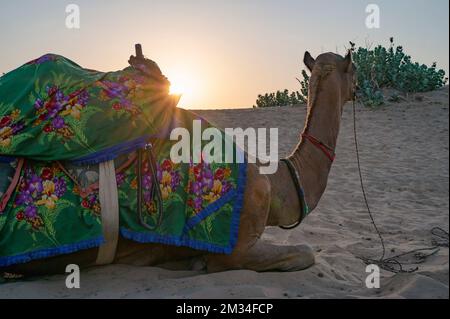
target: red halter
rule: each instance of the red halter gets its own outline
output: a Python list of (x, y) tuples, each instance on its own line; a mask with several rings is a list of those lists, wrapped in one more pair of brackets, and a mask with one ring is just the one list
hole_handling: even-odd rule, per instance
[(305, 133), (304, 132), (301, 136), (305, 138), (315, 146), (321, 150), (327, 157), (332, 163), (335, 159), (336, 155), (334, 150), (330, 147), (320, 141), (314, 137)]

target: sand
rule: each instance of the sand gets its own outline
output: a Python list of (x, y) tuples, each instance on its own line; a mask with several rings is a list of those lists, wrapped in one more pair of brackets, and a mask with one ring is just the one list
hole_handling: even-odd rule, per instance
[[(371, 224), (363, 203), (356, 167), (353, 138), (351, 105), (348, 104), (344, 113), (337, 151), (337, 158), (330, 175), (328, 187), (318, 207), (298, 229), (287, 231), (269, 227), (263, 237), (266, 241), (288, 245), (308, 242), (316, 250), (316, 264), (308, 270), (289, 273), (258, 273), (244, 270), (210, 274), (199, 271), (176, 271), (153, 267), (132, 267), (124, 265), (115, 265), (83, 271), (81, 275), (81, 289), (65, 289), (65, 276), (53, 276), (29, 279), (0, 285), (0, 298), (14, 297), (19, 298), (37, 297), (44, 298), (280, 298), (449, 298), (449, 259), (448, 248), (443, 248), (419, 267), (417, 272), (406, 274), (393, 274), (382, 270), (380, 289), (368, 289), (365, 285), (365, 265), (357, 256), (378, 257), (381, 253), (381, 246)], [(375, 110), (359, 107), (357, 112), (362, 165), (369, 199), (377, 223), (385, 239), (389, 256), (413, 249), (431, 246), (431, 228), (438, 226), (449, 230), (449, 108), (448, 87), (439, 91), (409, 97), (400, 103), (391, 103)], [(287, 108), (198, 111), (220, 127), (279, 127), (280, 155), (287, 155), (295, 144), (304, 122), (305, 112), (304, 107)]]

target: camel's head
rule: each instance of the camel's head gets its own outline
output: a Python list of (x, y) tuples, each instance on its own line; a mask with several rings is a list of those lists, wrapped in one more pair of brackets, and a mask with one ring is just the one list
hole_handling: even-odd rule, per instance
[(330, 79), (334, 79), (340, 88), (342, 98), (346, 101), (350, 101), (355, 99), (356, 89), (356, 68), (352, 60), (352, 53), (350, 49), (345, 57), (343, 57), (334, 53), (326, 53), (319, 55), (315, 60), (309, 52), (305, 52), (304, 58), (304, 62), (307, 67), (312, 73), (310, 83), (318, 83), (318, 78), (330, 77)]

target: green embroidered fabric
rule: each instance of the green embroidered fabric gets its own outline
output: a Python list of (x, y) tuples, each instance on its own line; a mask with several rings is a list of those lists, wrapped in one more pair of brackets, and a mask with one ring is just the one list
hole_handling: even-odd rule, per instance
[[(200, 134), (212, 125), (191, 112), (176, 108), (177, 98), (169, 95), (167, 83), (164, 78), (147, 76), (144, 69), (129, 67), (121, 71), (107, 73), (83, 69), (72, 61), (58, 55), (46, 55), (24, 65), (0, 78), (0, 196), (4, 197), (15, 173), (18, 159), (25, 159), (19, 180), (0, 217), (0, 267), (99, 246), (103, 241), (101, 222), (101, 208), (98, 198), (98, 175), (97, 164), (107, 160), (115, 159), (120, 211), (120, 232), (123, 237), (145, 243), (161, 243), (188, 247), (219, 253), (230, 253), (236, 243), (245, 184), (246, 166), (244, 162), (225, 163), (225, 151), (221, 156), (221, 161), (193, 163), (190, 153), (191, 163), (173, 163), (169, 152), (176, 141), (171, 141), (168, 136), (172, 128), (181, 127), (193, 134), (193, 120), (200, 120), (202, 124)], [(149, 142), (153, 144), (157, 165), (157, 180), (153, 182), (147, 161), (142, 162), (143, 211), (144, 221), (150, 225), (156, 225), (158, 214), (157, 204), (152, 197), (152, 187), (161, 187), (163, 211), (162, 225), (151, 232), (140, 224), (137, 214), (137, 169), (136, 150)], [(243, 158), (242, 152), (232, 142), (234, 154)], [(222, 145), (229, 143), (228, 137), (222, 134)], [(202, 148), (209, 141), (202, 141)]]
[(131, 66), (117, 72), (102, 72), (86, 70), (64, 57), (49, 54), (26, 64), (0, 78), (0, 107), (2, 116), (0, 120), (0, 154), (8, 156), (21, 157), (47, 161), (60, 160), (74, 160), (142, 137), (161, 132), (162, 128), (167, 128), (178, 99), (169, 95), (167, 81), (146, 76), (142, 71)]

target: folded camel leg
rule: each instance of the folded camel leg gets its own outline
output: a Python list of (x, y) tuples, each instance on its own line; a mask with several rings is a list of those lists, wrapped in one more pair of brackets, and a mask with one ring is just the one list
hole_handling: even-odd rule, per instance
[(307, 245), (283, 246), (267, 243), (262, 240), (258, 240), (248, 251), (240, 254), (233, 254), (229, 256), (212, 256), (212, 258), (208, 258), (207, 265), (208, 272), (214, 272), (235, 269), (246, 269), (259, 272), (270, 271), (298, 271), (308, 268), (314, 264), (315, 260), (313, 251), (311, 247)]
[(246, 263), (246, 268), (258, 271), (296, 271), (303, 270), (312, 266), (315, 262), (314, 251), (309, 245), (284, 246), (267, 243), (263, 241), (258, 241), (254, 247), (248, 251), (247, 255), (243, 256)]
[(265, 176), (259, 174), (256, 166), (249, 165), (247, 173), (247, 183), (244, 198), (244, 202), (241, 217), (238, 241), (231, 255), (215, 254), (210, 254), (206, 255), (206, 265), (208, 272), (215, 272), (234, 269), (247, 269), (257, 271), (295, 271), (307, 268), (314, 264), (314, 254), (312, 249), (308, 245), (286, 246), (279, 246), (265, 242), (260, 238), (265, 229), (269, 219), (269, 215), (271, 208), (271, 187), (269, 179)]

